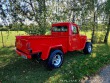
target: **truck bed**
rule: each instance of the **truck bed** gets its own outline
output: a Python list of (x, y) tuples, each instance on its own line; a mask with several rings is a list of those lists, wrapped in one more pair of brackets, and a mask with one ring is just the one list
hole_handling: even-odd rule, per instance
[[(40, 52), (44, 53), (42, 54), (48, 56), (46, 54), (51, 50), (48, 50), (54, 47), (62, 46), (62, 47), (65, 53), (66, 50), (67, 52), (68, 47), (67, 49), (68, 41), (68, 36), (55, 36), (47, 35), (44, 35), (40, 36), (16, 36), (16, 49), (21, 52), (25, 54), (31, 55), (30, 54), (35, 54)], [(32, 53), (30, 53), (29, 49), (30, 50), (32, 50)]]

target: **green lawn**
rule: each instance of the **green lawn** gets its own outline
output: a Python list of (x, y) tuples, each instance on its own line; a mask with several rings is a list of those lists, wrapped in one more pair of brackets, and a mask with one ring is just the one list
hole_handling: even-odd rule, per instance
[[(72, 83), (77, 83), (82, 79), (91, 75), (93, 75), (97, 73), (102, 67), (108, 64), (110, 64), (110, 42), (108, 45), (104, 44), (94, 44), (93, 47), (93, 51), (91, 55), (85, 55), (81, 52), (70, 52), (66, 54), (65, 54), (64, 58), (64, 62), (61, 68), (55, 69), (52, 71), (48, 71), (44, 66), (42, 63), (36, 63), (30, 60), (26, 60), (18, 56), (15, 52), (14, 47), (6, 47), (4, 48), (0, 47), (0, 81), (2, 81), (4, 83), (39, 83)], [(10, 42), (14, 43), (14, 35), (16, 35), (14, 31), (13, 36), (13, 42), (10, 40), (9, 40)]]

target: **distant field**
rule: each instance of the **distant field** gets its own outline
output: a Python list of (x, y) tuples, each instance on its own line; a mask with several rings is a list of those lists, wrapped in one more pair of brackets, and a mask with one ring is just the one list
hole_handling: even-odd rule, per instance
[[(23, 31), (9, 31), (9, 33), (5, 31), (3, 31), (3, 35), (4, 41), (5, 46), (14, 46), (15, 42), (15, 36), (19, 35), (23, 35), (27, 34)], [(0, 32), (0, 46), (2, 46), (2, 42), (1, 31)]]
[[(9, 33), (5, 31), (3, 31), (4, 41), (5, 46), (14, 46), (15, 42), (15, 36), (20, 35), (26, 35), (27, 33), (23, 31), (9, 31)], [(91, 38), (91, 34), (93, 34), (89, 31), (87, 32), (81, 32), (79, 33), (85, 35), (89, 38)], [(2, 41), (1, 38), (2, 40), (1, 34), (1, 30), (0, 32), (0, 48), (2, 45)], [(98, 32), (98, 36), (102, 37), (99, 35), (103, 33), (102, 32)], [(47, 33), (46, 31), (46, 35), (50, 34), (49, 30)], [(110, 40), (110, 35), (109, 37), (109, 42)]]
[[(26, 32), (22, 31), (9, 31), (9, 35), (8, 32), (4, 31), (3, 30), (4, 42), (5, 46), (14, 46), (15, 42), (15, 36), (20, 35), (26, 35)], [(79, 33), (85, 35), (89, 38), (91, 38), (91, 34), (93, 34), (89, 31), (90, 32), (81, 32)], [(1, 31), (0, 32), (0, 48), (2, 46), (2, 42)], [(99, 37), (100, 35), (101, 33), (102, 35), (102, 32), (98, 32)], [(50, 34), (50, 32), (46, 32), (46, 35)], [(110, 40), (110, 34), (109, 36), (109, 42)]]

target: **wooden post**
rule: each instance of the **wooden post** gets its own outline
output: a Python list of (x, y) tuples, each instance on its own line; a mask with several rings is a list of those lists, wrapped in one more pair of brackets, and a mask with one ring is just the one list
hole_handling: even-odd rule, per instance
[(4, 40), (2, 30), (1, 32), (2, 42), (3, 48), (5, 45), (4, 44)]

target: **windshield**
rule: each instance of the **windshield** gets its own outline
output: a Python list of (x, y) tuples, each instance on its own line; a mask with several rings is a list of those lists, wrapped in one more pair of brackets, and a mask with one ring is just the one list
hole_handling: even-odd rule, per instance
[(52, 31), (55, 32), (66, 32), (67, 30), (67, 26), (54, 26), (53, 28), (52, 26)]

